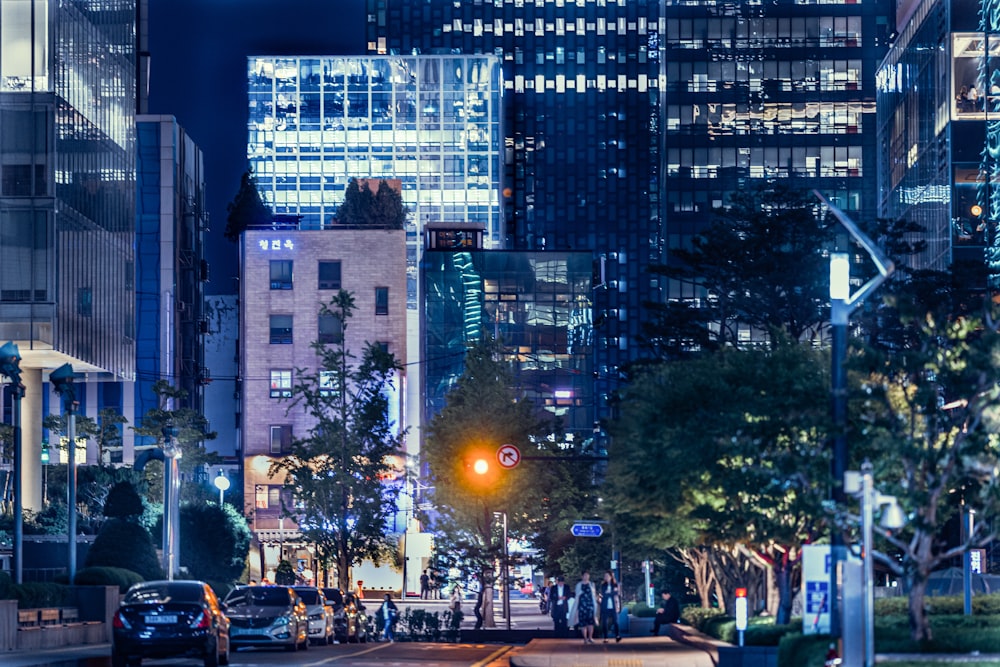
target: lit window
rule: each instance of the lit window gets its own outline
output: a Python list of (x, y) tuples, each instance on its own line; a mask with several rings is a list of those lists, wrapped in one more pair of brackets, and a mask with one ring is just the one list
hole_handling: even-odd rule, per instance
[(275, 398), (290, 398), (292, 387), (292, 371), (288, 369), (275, 370), (273, 368), (270, 372), (270, 397)]

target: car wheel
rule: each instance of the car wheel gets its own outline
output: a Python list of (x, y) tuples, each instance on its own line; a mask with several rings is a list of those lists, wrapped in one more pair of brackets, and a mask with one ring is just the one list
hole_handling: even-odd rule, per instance
[(127, 660), (127, 656), (124, 655), (119, 651), (112, 649), (111, 657), (111, 661), (112, 667), (127, 667), (128, 662)]
[(294, 643), (292, 643), (285, 646), (285, 651), (288, 652), (294, 652), (298, 650), (298, 645), (297, 641)]
[(218, 642), (218, 637), (216, 639), (206, 644), (205, 649), (204, 657), (203, 659), (205, 667), (218, 667), (219, 663)]
[(218, 661), (219, 665), (225, 666), (230, 664), (230, 647), (229, 642), (227, 637), (224, 650), (219, 654)]

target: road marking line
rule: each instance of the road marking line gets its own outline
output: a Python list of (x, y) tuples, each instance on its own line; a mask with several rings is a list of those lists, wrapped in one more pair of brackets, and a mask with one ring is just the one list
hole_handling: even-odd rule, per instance
[(347, 658), (351, 658), (387, 648), (393, 644), (388, 643), (383, 643), (364, 650), (348, 654), (332, 656), (318, 661), (307, 663), (301, 663), (301, 667), (314, 667), (326, 664)]
[(512, 646), (503, 646), (492, 653), (485, 658), (471, 665), (470, 667), (484, 667), (513, 648)]

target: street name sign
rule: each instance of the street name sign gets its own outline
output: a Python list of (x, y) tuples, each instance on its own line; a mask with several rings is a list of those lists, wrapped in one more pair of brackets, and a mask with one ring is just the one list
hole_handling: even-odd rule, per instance
[(600, 537), (603, 533), (603, 528), (600, 524), (592, 523), (574, 523), (571, 529), (571, 534), (576, 537)]
[(517, 466), (521, 459), (521, 452), (514, 444), (504, 444), (497, 449), (497, 460), (500, 466), (506, 469), (511, 469)]

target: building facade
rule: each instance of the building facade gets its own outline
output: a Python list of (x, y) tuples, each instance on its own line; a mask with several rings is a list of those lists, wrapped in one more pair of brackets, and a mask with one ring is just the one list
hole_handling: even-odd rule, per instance
[[(290, 407), (290, 400), (300, 369), (317, 374), (319, 361), (313, 343), (339, 344), (340, 339), (359, 361), (365, 343), (381, 343), (406, 369), (406, 243), (404, 230), (336, 227), (322, 230), (249, 230), (241, 238), (240, 323), (241, 423), (245, 512), (251, 517), (254, 542), (259, 558), (251, 554), (251, 569), (258, 580), (277, 565), (280, 558), (301, 559), (295, 522), (282, 518), (283, 479), (268, 476), (272, 462), (288, 452), (292, 439), (304, 437), (314, 422), (301, 406)], [(356, 309), (345, 329), (319, 311), (342, 289), (354, 294)], [(402, 425), (406, 371), (398, 376), (390, 403), (394, 422)]]
[[(204, 386), (211, 379), (204, 358), (204, 339), (208, 326), (204, 311), (204, 284), (208, 277), (208, 267), (204, 255), (204, 234), (208, 226), (204, 203), (204, 170), (202, 153), (173, 116), (137, 116), (138, 155), (137, 176), (136, 281), (139, 287), (136, 299), (137, 354), (134, 411), (138, 419), (151, 410), (162, 407), (152, 387), (162, 379), (187, 394), (174, 405), (174, 409), (186, 408), (204, 413)], [(125, 460), (132, 460), (129, 452), (123, 452)], [(139, 446), (153, 446), (156, 442), (150, 441)]]
[(134, 286), (136, 43), (136, 2), (132, 0), (53, 2), (46, 0), (1, 0), (0, 5), (0, 256), (0, 338), (19, 344), (26, 394), (22, 403), (24, 507), (37, 510), (42, 504), (40, 454), (44, 372), (69, 362), (89, 379), (131, 380), (135, 374)]
[(445, 406), (446, 396), (464, 372), (464, 358), (467, 346), (487, 332), (501, 342), (504, 358), (511, 366), (514, 391), (559, 421), (569, 441), (594, 450), (594, 431), (595, 398), (593, 394), (592, 255), (587, 251), (485, 251), (471, 243), (449, 243), (463, 233), (443, 225), (427, 230), (429, 246), (424, 254), (421, 269), (424, 286), (423, 327), (425, 379), (423, 412), (425, 424)]
[(1000, 286), (1000, 243), (995, 222), (1000, 218), (1000, 195), (995, 185), (1000, 175), (1000, 30), (1000, 5), (989, 0), (939, 0), (907, 3), (900, 6), (900, 35), (881, 65), (878, 78), (879, 138), (882, 159), (879, 172), (882, 217), (912, 221), (922, 227), (919, 238), (927, 242), (927, 250), (912, 260), (914, 268), (946, 269), (956, 263), (986, 263), (989, 288)]
[(618, 368), (640, 355), (641, 317), (644, 301), (662, 301), (659, 281), (647, 268), (664, 261), (665, 240), (662, 213), (661, 45), (660, 2), (624, 0), (469, 1), (433, 0), (417, 3), (400, 0), (368, 0), (368, 51), (381, 54), (440, 53), (489, 54), (502, 60), (504, 87), (504, 209), (506, 248), (520, 250), (590, 251), (601, 267), (594, 296), (595, 320), (604, 323), (595, 332), (598, 410), (606, 416), (610, 392), (617, 387)]

